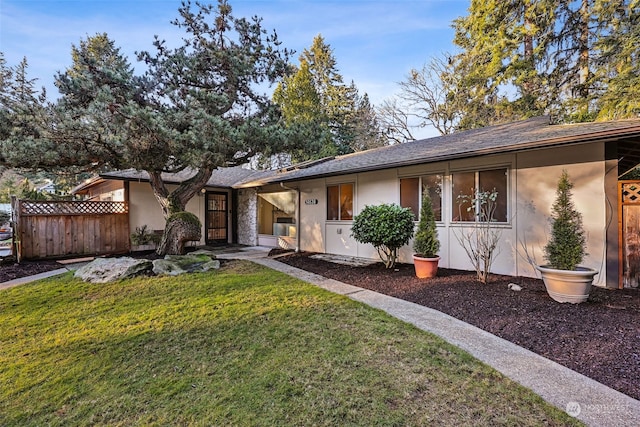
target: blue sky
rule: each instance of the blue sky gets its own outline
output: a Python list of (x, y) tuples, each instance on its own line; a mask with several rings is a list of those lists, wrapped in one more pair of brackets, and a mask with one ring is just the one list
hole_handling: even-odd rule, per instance
[[(360, 91), (368, 93), (373, 103), (378, 104), (397, 91), (397, 83), (403, 79), (411, 68), (419, 68), (432, 57), (453, 50), (451, 20), (466, 14), (469, 0), (259, 0), (229, 0), (236, 17), (261, 16), (266, 30), (275, 29), (284, 46), (297, 51), (292, 61), (297, 63), (298, 54), (311, 45), (313, 38), (320, 33), (333, 50), (338, 67), (346, 82), (353, 80)], [(103, 32), (107, 33), (136, 66), (134, 51), (152, 50), (153, 35), (158, 35), (169, 42), (179, 43), (181, 32), (169, 22), (177, 16), (180, 0), (0, 0), (0, 51), (4, 52), (8, 64), (15, 66), (25, 55), (29, 61), (29, 77), (38, 78), (39, 86), (46, 86), (50, 99), (58, 96), (53, 81), (53, 75), (71, 65), (70, 48), (82, 39)], [(204, 0), (215, 4), (217, 0)]]

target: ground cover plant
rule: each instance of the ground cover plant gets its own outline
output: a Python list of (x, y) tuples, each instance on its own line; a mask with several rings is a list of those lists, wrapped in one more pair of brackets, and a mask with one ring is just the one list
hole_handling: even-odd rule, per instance
[(246, 261), (225, 262), (220, 272), (161, 278), (140, 278), (102, 285), (83, 283), (69, 274), (0, 291), (0, 426), (80, 425), (562, 425), (577, 423), (575, 419), (444, 341), (364, 305)]

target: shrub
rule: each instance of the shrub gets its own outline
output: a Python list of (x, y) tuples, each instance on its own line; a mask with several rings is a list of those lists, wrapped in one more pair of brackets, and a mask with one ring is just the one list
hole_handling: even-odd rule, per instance
[(575, 270), (578, 265), (582, 262), (586, 253), (586, 238), (582, 223), (582, 215), (576, 210), (571, 197), (571, 190), (573, 186), (565, 169), (559, 179), (556, 194), (556, 199), (552, 207), (552, 225), (551, 238), (544, 250), (545, 254), (544, 258), (548, 261), (550, 267), (562, 270)]
[(414, 240), (414, 251), (418, 256), (426, 258), (435, 258), (440, 248), (440, 244), (436, 227), (435, 216), (433, 210), (431, 199), (428, 192), (426, 190), (423, 195), (419, 221)]
[(494, 227), (495, 220), (494, 216), (497, 206), (497, 202), (498, 192), (494, 189), (491, 191), (482, 191), (475, 189), (473, 196), (465, 195), (458, 196), (461, 206), (468, 203), (467, 211), (473, 211), (478, 207), (475, 222), (469, 226), (454, 232), (456, 238), (465, 251), (469, 259), (472, 263), (476, 272), (478, 281), (484, 284), (488, 282), (492, 264), (495, 258), (499, 253), (499, 249), (498, 244), (501, 237), (501, 230)]
[(147, 224), (140, 227), (136, 227), (134, 232), (131, 235), (131, 241), (133, 245), (138, 245), (157, 244), (160, 242), (161, 236), (149, 230)]
[(375, 206), (366, 206), (361, 213), (355, 216), (352, 229), (352, 235), (358, 242), (372, 244), (377, 251), (386, 268), (393, 268), (397, 261), (398, 253), (398, 249), (407, 244), (413, 236), (414, 230), (414, 216), (410, 209), (401, 207), (395, 204), (383, 204)]

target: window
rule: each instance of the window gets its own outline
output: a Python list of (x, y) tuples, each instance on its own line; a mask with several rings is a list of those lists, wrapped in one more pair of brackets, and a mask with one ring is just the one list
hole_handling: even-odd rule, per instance
[(508, 192), (507, 179), (508, 171), (506, 168), (473, 172), (460, 172), (452, 174), (452, 221), (473, 222), (479, 213), (480, 206), (478, 205), (471, 207), (469, 202), (473, 199), (476, 188), (481, 192), (497, 192), (497, 198), (495, 202), (495, 208), (492, 220), (498, 222), (507, 222), (507, 208)]
[(341, 185), (327, 186), (327, 220), (353, 220), (353, 194), (354, 184), (339, 184)]
[(400, 179), (400, 205), (406, 208), (410, 208), (414, 214), (416, 220), (419, 218), (420, 206), (422, 195), (425, 191), (429, 192), (436, 221), (442, 221), (442, 188), (443, 176), (440, 174), (431, 174), (420, 177)]

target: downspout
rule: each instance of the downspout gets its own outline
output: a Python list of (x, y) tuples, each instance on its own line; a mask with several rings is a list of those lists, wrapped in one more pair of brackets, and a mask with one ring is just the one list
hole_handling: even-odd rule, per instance
[(283, 182), (280, 183), (281, 188), (293, 191), (295, 191), (297, 195), (296, 210), (296, 244), (295, 251), (296, 253), (300, 252), (300, 236), (301, 232), (300, 221), (300, 211), (301, 193), (299, 188), (294, 188), (285, 186)]

